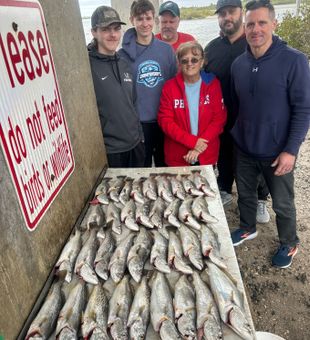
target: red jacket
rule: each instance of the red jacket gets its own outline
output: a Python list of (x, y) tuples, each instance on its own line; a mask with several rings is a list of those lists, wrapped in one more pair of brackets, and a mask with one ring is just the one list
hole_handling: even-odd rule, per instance
[(200, 165), (215, 164), (218, 159), (219, 147), (220, 143), (219, 136), (223, 130), (224, 125), (226, 121), (226, 109), (223, 103), (222, 93), (219, 80), (213, 74), (202, 71), (201, 76), (202, 80), (200, 92), (198, 126), (198, 135), (196, 136), (191, 134), (190, 121), (190, 116), (185, 91), (185, 86), (182, 74), (180, 73), (175, 77), (167, 81), (163, 87), (158, 115), (158, 122), (165, 135), (165, 143), (164, 147), (165, 157), (165, 161), (168, 166), (183, 166), (190, 165), (182, 158), (190, 150), (194, 149), (199, 137), (208, 140), (208, 146), (206, 150), (198, 156)]

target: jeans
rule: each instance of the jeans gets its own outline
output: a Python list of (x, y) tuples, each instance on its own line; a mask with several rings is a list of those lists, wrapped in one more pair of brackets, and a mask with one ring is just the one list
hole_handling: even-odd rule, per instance
[(294, 173), (292, 172), (279, 177), (274, 175), (275, 168), (270, 166), (274, 160), (257, 160), (236, 149), (236, 181), (238, 193), (238, 203), (240, 214), (240, 227), (251, 232), (256, 230), (257, 193), (258, 181), (261, 174), (264, 178), (272, 198), (272, 206), (276, 216), (276, 222), (280, 243), (284, 245), (293, 246), (299, 243), (296, 231), (296, 210), (294, 202)]
[[(217, 166), (219, 175), (217, 179), (218, 185), (220, 190), (231, 194), (232, 190), (232, 186), (235, 178), (234, 173), (234, 144), (233, 139), (229, 131), (224, 130), (224, 132), (220, 136), (220, 145), (219, 156)], [(258, 199), (261, 200), (267, 200), (269, 193), (268, 187), (267, 187), (263, 176), (259, 176), (259, 184), (257, 189)]]

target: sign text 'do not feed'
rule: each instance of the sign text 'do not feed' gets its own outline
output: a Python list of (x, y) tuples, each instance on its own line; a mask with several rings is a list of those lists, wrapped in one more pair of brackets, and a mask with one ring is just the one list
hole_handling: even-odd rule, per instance
[(0, 141), (14, 184), (26, 223), (29, 230), (34, 230), (40, 220), (74, 169), (74, 161), (71, 144), (62, 104), (54, 65), (49, 44), (43, 12), (38, 1), (16, 1), (0, 0), (0, 72), (1, 76), (0, 89)]

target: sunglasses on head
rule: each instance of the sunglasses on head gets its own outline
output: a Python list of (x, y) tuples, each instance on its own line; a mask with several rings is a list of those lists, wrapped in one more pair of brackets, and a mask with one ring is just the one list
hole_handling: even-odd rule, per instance
[(181, 59), (180, 62), (182, 65), (186, 65), (190, 63), (192, 64), (196, 64), (203, 58), (196, 58), (194, 57), (190, 59)]

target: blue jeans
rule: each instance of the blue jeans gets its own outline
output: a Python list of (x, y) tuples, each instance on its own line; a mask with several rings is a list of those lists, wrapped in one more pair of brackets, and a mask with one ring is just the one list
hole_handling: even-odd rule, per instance
[(296, 233), (296, 210), (294, 202), (294, 173), (292, 172), (279, 177), (274, 175), (275, 168), (270, 166), (274, 160), (259, 160), (251, 157), (236, 148), (236, 181), (238, 193), (238, 203), (240, 214), (240, 228), (250, 231), (256, 230), (257, 192), (258, 181), (261, 174), (264, 178), (272, 198), (272, 206), (276, 216), (276, 222), (280, 243), (284, 245), (294, 246), (300, 242)]

